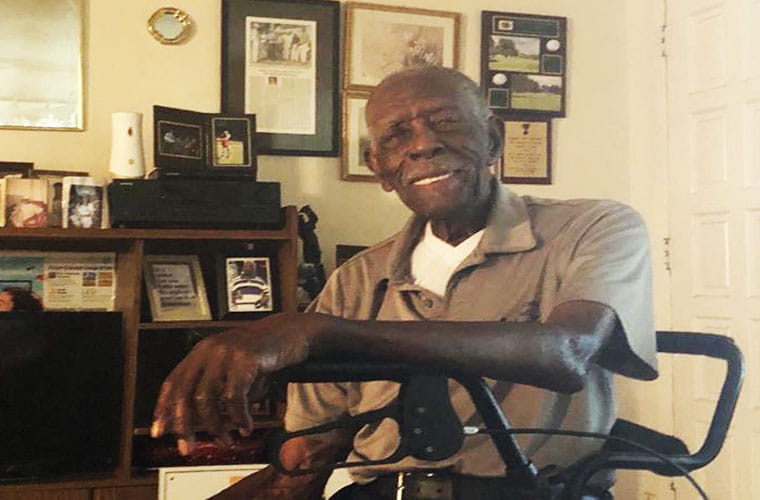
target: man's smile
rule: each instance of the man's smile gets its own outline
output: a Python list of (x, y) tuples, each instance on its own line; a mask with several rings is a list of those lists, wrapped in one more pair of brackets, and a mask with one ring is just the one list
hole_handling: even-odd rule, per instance
[(444, 174), (430, 177), (426, 177), (412, 182), (413, 185), (419, 186), (423, 186), (432, 184), (450, 178), (453, 174), (450, 172)]

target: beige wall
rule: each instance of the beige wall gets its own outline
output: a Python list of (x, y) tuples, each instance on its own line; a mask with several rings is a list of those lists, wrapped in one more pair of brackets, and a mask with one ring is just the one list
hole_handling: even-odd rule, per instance
[[(179, 46), (161, 46), (146, 33), (145, 24), (152, 11), (168, 3), (154, 0), (132, 0), (128, 2), (90, 0), (88, 28), (86, 125), (85, 132), (46, 132), (0, 130), (0, 159), (7, 161), (31, 161), (40, 169), (85, 170), (96, 176), (107, 176), (110, 141), (110, 113), (117, 111), (136, 111), (144, 113), (144, 138), (147, 164), (152, 164), (152, 104), (214, 112), (220, 109), (220, 0), (180, 0), (169, 3), (188, 12), (197, 24), (197, 34), (188, 42)], [(529, 0), (460, 2), (452, 0), (388, 0), (383, 3), (463, 12), (462, 68), (475, 79), (479, 73), (480, 10), (506, 10), (568, 16), (569, 24), (568, 118), (555, 120), (554, 185), (545, 187), (519, 187), (516, 191), (551, 197), (606, 197), (630, 201), (627, 87), (625, 76), (625, 0), (547, 0), (540, 2)], [(328, 270), (332, 268), (335, 243), (368, 244), (394, 232), (408, 214), (393, 195), (383, 193), (376, 184), (340, 181), (338, 158), (305, 158), (260, 156), (259, 179), (281, 181), (285, 204), (311, 204), (320, 217), (318, 229)]]

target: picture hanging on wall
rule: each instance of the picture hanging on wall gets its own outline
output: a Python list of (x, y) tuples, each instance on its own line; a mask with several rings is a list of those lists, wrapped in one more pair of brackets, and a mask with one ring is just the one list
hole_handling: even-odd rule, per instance
[(324, 0), (252, 1), (246, 0), (224, 0), (222, 4), (222, 108), (225, 113), (257, 115), (258, 151), (262, 154), (313, 156), (336, 156), (338, 152), (338, 134), (339, 102), (338, 95), (339, 75), (338, 71), (340, 2)]
[(498, 114), (515, 112), (557, 117), (565, 116), (565, 92), (567, 56), (566, 18), (538, 15), (483, 11), (482, 16), (481, 69), (481, 84), (490, 109)]
[(369, 93), (356, 91), (345, 91), (343, 106), (343, 142), (341, 164), (341, 176), (342, 180), (376, 182), (377, 178), (369, 168), (364, 154), (369, 148), (369, 135), (365, 121), (365, 110)]
[(547, 118), (525, 116), (523, 117), (514, 116), (504, 119), (504, 141), (501, 165), (501, 174), (502, 182), (512, 184), (551, 184), (551, 119)]
[(415, 66), (441, 66), (455, 68), (459, 66), (458, 49), (460, 45), (460, 23), (461, 13), (349, 2), (346, 8), (346, 55), (344, 84), (346, 88), (356, 90), (370, 90), (386, 76), (392, 72)]

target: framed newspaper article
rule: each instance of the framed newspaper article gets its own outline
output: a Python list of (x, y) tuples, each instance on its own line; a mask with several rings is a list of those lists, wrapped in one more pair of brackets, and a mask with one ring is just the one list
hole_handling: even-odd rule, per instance
[(336, 1), (320, 0), (302, 1), (298, 0), (276, 1), (222, 0), (222, 109), (224, 113), (256, 114), (258, 150), (260, 154), (311, 156), (336, 156), (338, 151), (338, 129), (339, 109), (338, 86), (339, 21), (340, 3)]
[(356, 90), (370, 90), (386, 76), (392, 72), (415, 66), (440, 66), (458, 68), (459, 62), (458, 55), (461, 13), (349, 2), (346, 7), (346, 55), (344, 84), (346, 88)]
[(177, 321), (210, 320), (211, 316), (198, 255), (145, 255), (144, 260), (144, 277), (153, 321)]

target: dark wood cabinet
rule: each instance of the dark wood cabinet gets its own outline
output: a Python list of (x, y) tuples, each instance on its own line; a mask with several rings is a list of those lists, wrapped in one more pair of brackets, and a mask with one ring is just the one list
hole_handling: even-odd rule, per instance
[[(213, 263), (216, 255), (234, 253), (242, 249), (264, 247), (273, 262), (273, 280), (277, 285), (277, 311), (296, 312), (298, 223), (295, 206), (284, 207), (284, 227), (276, 230), (202, 230), (180, 229), (115, 229), (93, 230), (49, 228), (0, 228), (0, 250), (75, 252), (114, 252), (116, 256), (116, 286), (115, 309), (123, 314), (124, 369), (121, 441), (118, 464), (112, 474), (106, 476), (84, 477), (36, 484), (0, 485), (0, 500), (132, 500), (155, 499), (157, 492), (157, 476), (155, 472), (136, 471), (133, 466), (134, 436), (146, 433), (135, 422), (135, 404), (140, 388), (136, 387), (140, 337), (158, 332), (168, 333), (190, 329), (218, 329), (235, 325), (236, 321), (226, 320), (167, 322), (152, 322), (146, 311), (142, 273), (143, 257), (148, 254), (175, 253), (200, 255), (204, 277), (214, 275)], [(261, 423), (262, 428), (279, 424), (275, 419)], [(216, 299), (209, 296), (210, 303)]]

